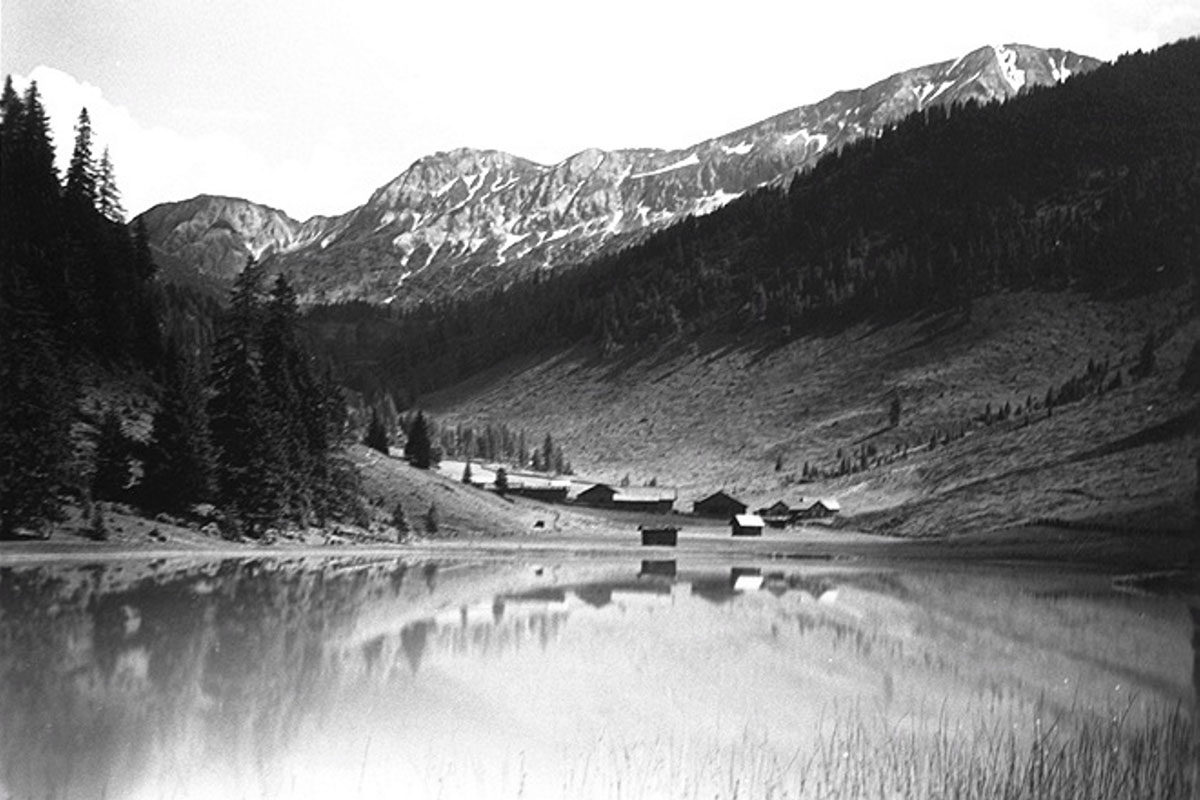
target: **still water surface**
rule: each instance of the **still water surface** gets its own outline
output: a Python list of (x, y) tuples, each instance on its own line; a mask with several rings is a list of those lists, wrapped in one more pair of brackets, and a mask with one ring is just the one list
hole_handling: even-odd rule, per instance
[(1023, 570), (904, 569), (663, 562), (539, 565), (508, 562), (413, 562), (348, 558), (318, 560), (288, 559), (141, 562), (0, 568), (0, 797), (363, 797), (656, 796), (663, 785), (703, 797), (766, 785), (819, 759), (850, 758), (835, 751), (853, 730), (858, 741), (1036, 735), (1048, 726), (1065, 732), (1197, 707), (1196, 617), (1184, 598), (1117, 591), (1104, 576)]

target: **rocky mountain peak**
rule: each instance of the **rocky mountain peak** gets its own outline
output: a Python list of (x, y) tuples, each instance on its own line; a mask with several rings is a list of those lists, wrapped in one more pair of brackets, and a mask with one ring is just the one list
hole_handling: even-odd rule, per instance
[(273, 268), (291, 273), (304, 300), (362, 299), (412, 304), (451, 294), (490, 290), (535, 271), (560, 268), (614, 248), (692, 214), (704, 214), (761, 185), (781, 180), (814, 163), (823, 153), (865, 136), (876, 135), (908, 114), (933, 105), (1009, 99), (1028, 87), (1050, 85), (1099, 65), (1096, 60), (1067, 51), (1009, 44), (984, 46), (955, 59), (906, 70), (861, 89), (849, 89), (684, 149), (581, 150), (555, 165), (542, 165), (501, 151), (460, 148), (424, 156), (374, 192), (366, 204), (339, 217), (315, 218), (301, 225), (278, 211), (237, 200), (226, 208), (214, 199), (202, 209), (186, 202), (146, 212), (152, 239), (160, 248), (195, 264), (200, 270), (232, 275), (250, 253), (269, 260)]

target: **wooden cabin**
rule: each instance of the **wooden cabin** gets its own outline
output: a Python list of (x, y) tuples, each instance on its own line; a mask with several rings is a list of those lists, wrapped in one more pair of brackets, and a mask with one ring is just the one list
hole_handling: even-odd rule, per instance
[(675, 491), (652, 487), (624, 487), (616, 489), (605, 484), (597, 484), (580, 493), (576, 499), (577, 503), (594, 507), (662, 514), (671, 513), (676, 497)]
[(672, 526), (638, 526), (641, 537), (641, 545), (646, 546), (665, 546), (672, 547), (676, 546), (679, 528)]
[(596, 507), (611, 507), (613, 499), (616, 494), (616, 489), (606, 484), (596, 484), (581, 492), (576, 498), (575, 502), (582, 505), (586, 505)]
[(565, 481), (550, 481), (534, 482), (510, 481), (506, 493), (510, 495), (514, 495), (554, 503), (562, 503), (566, 501), (569, 489), (569, 483)]
[(738, 514), (733, 517), (731, 521), (732, 536), (762, 536), (765, 523), (761, 517), (755, 514)]
[(763, 518), (766, 525), (777, 528), (782, 528), (789, 524), (792, 520), (794, 511), (785, 501), (779, 500), (770, 506), (765, 508), (759, 509), (756, 513)]
[(723, 491), (719, 491), (693, 503), (693, 513), (700, 516), (704, 516), (728, 519), (735, 515), (746, 513), (748, 506)]
[(803, 500), (793, 515), (794, 519), (819, 519), (832, 517), (840, 513), (841, 509), (840, 503), (834, 498), (813, 498)]

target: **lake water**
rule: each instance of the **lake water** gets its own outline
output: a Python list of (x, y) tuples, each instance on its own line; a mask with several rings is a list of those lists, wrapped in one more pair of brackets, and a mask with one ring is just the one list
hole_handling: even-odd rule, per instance
[(1194, 772), (1176, 762), (1196, 756), (1198, 612), (1186, 597), (1118, 590), (1107, 577), (1038, 569), (889, 568), (671, 561), (538, 564), (502, 560), (410, 561), (350, 558), (140, 562), (0, 568), (0, 798), (307, 797), (615, 797), (936, 796), (938, 781), (979, 770), (980, 797), (1004, 783), (1027, 783), (1045, 752), (1099, 783), (1112, 763), (1129, 761), (1126, 781), (1159, 780), (1158, 797), (1196, 790)]

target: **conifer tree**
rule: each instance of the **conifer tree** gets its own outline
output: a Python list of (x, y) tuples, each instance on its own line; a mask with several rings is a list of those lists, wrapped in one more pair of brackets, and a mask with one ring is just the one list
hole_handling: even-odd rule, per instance
[(102, 418), (99, 428), (92, 484), (92, 493), (95, 498), (101, 500), (119, 500), (123, 498), (131, 473), (129, 461), (129, 444), (123, 432), (120, 417), (115, 408), (108, 408)]
[(373, 408), (370, 422), (363, 440), (363, 444), (385, 455), (390, 453), (390, 444), (388, 434), (378, 411)]
[(138, 216), (133, 223), (135, 269), (136, 273), (141, 280), (146, 281), (153, 277), (157, 270), (150, 248), (149, 237), (143, 216)]
[(501, 495), (503, 495), (507, 493), (509, 486), (507, 471), (502, 467), (497, 470), (494, 480), (494, 484), (497, 492)]
[(397, 501), (392, 514), (392, 524), (397, 530), (398, 534), (398, 538), (401, 538), (410, 531), (410, 528), (401, 502)]
[(0, 171), (0, 212), (4, 221), (6, 243), (11, 244), (22, 231), (15, 231), (11, 229), (16, 219), (22, 199), (17, 178), (20, 159), (20, 141), (24, 120), (24, 107), (13, 86), (11, 76), (7, 76), (3, 90), (0, 96), (0, 163), (3, 167)]
[[(34, 302), (27, 281), (11, 262), (0, 265), (0, 539), (13, 537), (19, 528), (38, 527), (61, 518), (61, 495), (71, 477), (71, 456), (70, 428), (74, 402), (74, 388), (48, 325)], [(8, 238), (7, 226), (0, 225), (0, 237)]]
[(472, 473), (470, 460), (468, 459), (465, 464), (462, 476), (461, 482), (467, 485), (472, 485)]
[(98, 175), (97, 167), (92, 150), (92, 131), (90, 117), (85, 106), (80, 112), (75, 128), (75, 138), (74, 147), (66, 178), (64, 197), (76, 213), (82, 209), (96, 210), (98, 197), (97, 191)]
[(105, 146), (97, 170), (97, 209), (106, 218), (113, 222), (124, 223), (125, 212), (120, 199), (120, 193), (116, 184), (113, 165), (110, 156), (109, 148)]
[(422, 469), (428, 469), (432, 463), (431, 441), (429, 435), (427, 422), (422, 412), (419, 411), (410, 428), (405, 449), (405, 455), (413, 466)]
[(210, 427), (217, 458), (217, 488), (220, 501), (252, 537), (261, 536), (267, 527), (280, 523), (286, 508), (285, 457), (276, 431), (271, 428), (271, 410), (261, 374), (261, 352), (259, 344), (262, 322), (261, 286), (262, 268), (251, 260), (235, 281), (231, 306), (224, 333), (217, 343), (210, 379), (212, 395), (209, 405)]
[(144, 497), (150, 505), (172, 511), (182, 510), (193, 504), (208, 500), (212, 497), (214, 465), (202, 388), (194, 367), (186, 361), (172, 341), (165, 357), (163, 387), (158, 411), (154, 418), (142, 485)]
[[(48, 120), (36, 81), (32, 81), (27, 88), (23, 99), (21, 117), (16, 133), (18, 154), (11, 168), (21, 196), (21, 218), (25, 224), (24, 233), (29, 236), (35, 246), (47, 247), (56, 236), (59, 218), (60, 189), (53, 141)], [(13, 221), (11, 217), (5, 217), (5, 227)], [(9, 161), (3, 171), (10, 171)]]
[(285, 277), (278, 275), (265, 308), (261, 342), (261, 370), (266, 399), (269, 429), (276, 438), (284, 460), (279, 469), (285, 488), (284, 504), (289, 517), (304, 521), (313, 510), (317, 489), (318, 461), (325, 458), (324, 449), (313, 446), (307, 424), (316, 389), (306, 355), (297, 338), (298, 312), (296, 296)]

